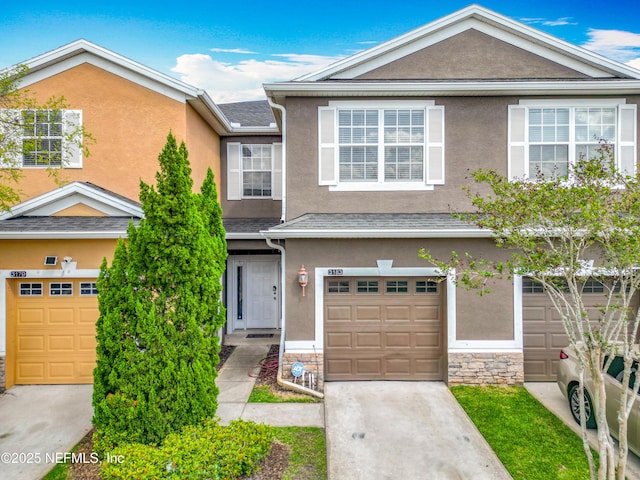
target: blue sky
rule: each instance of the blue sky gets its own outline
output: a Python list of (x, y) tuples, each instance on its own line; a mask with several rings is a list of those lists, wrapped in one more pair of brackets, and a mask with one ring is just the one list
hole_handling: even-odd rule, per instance
[[(253, 1), (224, 2), (206, 1), (175, 2), (123, 0), (105, 2), (32, 0), (27, 2), (10, 1), (0, 9), (0, 68), (13, 65), (78, 39), (83, 38), (138, 62), (206, 90), (219, 103), (256, 99), (264, 96), (260, 86), (263, 82), (291, 79), (315, 70), (330, 62), (400, 35), (469, 5), (472, 1), (413, 0), (379, 1), (326, 0), (317, 3), (285, 0), (275, 2)], [(640, 69), (640, 0), (582, 1), (537, 0), (532, 2), (486, 0), (478, 4), (570, 42), (590, 49)]]

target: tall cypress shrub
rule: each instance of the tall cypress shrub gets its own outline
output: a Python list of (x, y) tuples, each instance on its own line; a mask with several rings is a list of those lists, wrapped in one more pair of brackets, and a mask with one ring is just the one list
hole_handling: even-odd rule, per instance
[(94, 377), (94, 420), (99, 438), (105, 446), (125, 441), (158, 444), (168, 434), (216, 415), (218, 389), (215, 384), (219, 347), (217, 332), (224, 322), (224, 313), (220, 301), (222, 287), (220, 281), (226, 255), (210, 233), (210, 210), (203, 208), (203, 194), (192, 193), (192, 182), (187, 149), (183, 142), (178, 148), (174, 135), (170, 134), (159, 158), (160, 167), (154, 187), (141, 182), (140, 198), (145, 216), (137, 228), (130, 224), (127, 244), (119, 241), (111, 268), (103, 264), (98, 284), (100, 311), (97, 327), (98, 359)]

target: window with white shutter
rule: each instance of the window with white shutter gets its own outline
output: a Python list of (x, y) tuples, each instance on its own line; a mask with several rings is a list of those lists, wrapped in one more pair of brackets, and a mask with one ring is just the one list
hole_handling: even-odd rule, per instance
[(77, 110), (32, 109), (16, 110), (3, 109), (0, 113), (0, 133), (3, 137), (3, 167), (10, 168), (47, 168), (52, 167), (75, 168), (82, 168), (82, 112)]
[(335, 101), (318, 110), (318, 130), (319, 185), (327, 185), (332, 190), (364, 191), (369, 190), (427, 190), (438, 184), (444, 184), (444, 106), (435, 106), (433, 102), (403, 101), (367, 101), (361, 102)]
[(262, 198), (278, 200), (282, 199), (282, 144), (244, 144), (232, 142), (227, 144), (227, 200), (234, 200)]
[(520, 104), (509, 107), (509, 177), (513, 179), (533, 178), (539, 175), (544, 177), (567, 176), (570, 167), (582, 158), (595, 158), (602, 143), (608, 144), (611, 148), (618, 168), (627, 173), (634, 174), (637, 157), (637, 106), (624, 104), (624, 99), (598, 100), (599, 99), (571, 100), (562, 100), (522, 100)]

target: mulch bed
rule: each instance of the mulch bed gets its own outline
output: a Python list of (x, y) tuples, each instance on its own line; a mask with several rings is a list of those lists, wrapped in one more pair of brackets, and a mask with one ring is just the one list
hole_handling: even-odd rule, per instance
[[(281, 480), (289, 463), (289, 447), (276, 440), (272, 444), (269, 455), (261, 462), (259, 470), (253, 476), (244, 476), (239, 480)], [(256, 380), (256, 384), (263, 385), (269, 385), (279, 389), (276, 379), (277, 371), (278, 345), (273, 345), (266, 360), (276, 358), (276, 367), (274, 372), (272, 362), (265, 361)], [(99, 480), (100, 464), (78, 463), (72, 465), (69, 470), (71, 480)], [(92, 438), (94, 428), (79, 442), (77, 452), (85, 452), (87, 459), (93, 451)], [(229, 346), (222, 346), (219, 354), (220, 362), (217, 368), (219, 370), (232, 353), (235, 347)]]

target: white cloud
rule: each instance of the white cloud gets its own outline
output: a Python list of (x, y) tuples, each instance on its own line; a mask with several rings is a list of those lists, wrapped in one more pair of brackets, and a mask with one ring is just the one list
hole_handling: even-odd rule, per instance
[(583, 46), (583, 47), (615, 60), (625, 63), (636, 68), (640, 68), (640, 33), (636, 33), (616, 30), (609, 30), (589, 29), (588, 34), (589, 40)]
[(276, 59), (259, 60), (255, 59), (246, 59), (236, 62), (224, 62), (217, 60), (206, 54), (186, 54), (176, 58), (176, 66), (171, 69), (180, 75), (181, 80), (199, 88), (206, 90), (216, 103), (226, 103), (264, 99), (265, 95), (262, 87), (262, 83), (290, 80), (319, 69), (342, 58), (315, 55), (295, 54), (275, 54), (270, 56)]
[(537, 18), (521, 18), (520, 20), (525, 23), (532, 24), (539, 24), (545, 26), (554, 26), (577, 25), (577, 22), (571, 22), (572, 17), (563, 17), (553, 20), (551, 20), (539, 17)]
[(245, 54), (255, 54), (257, 53), (249, 50), (237, 48), (235, 49), (213, 48), (211, 48), (210, 51), (220, 53), (224, 53)]

